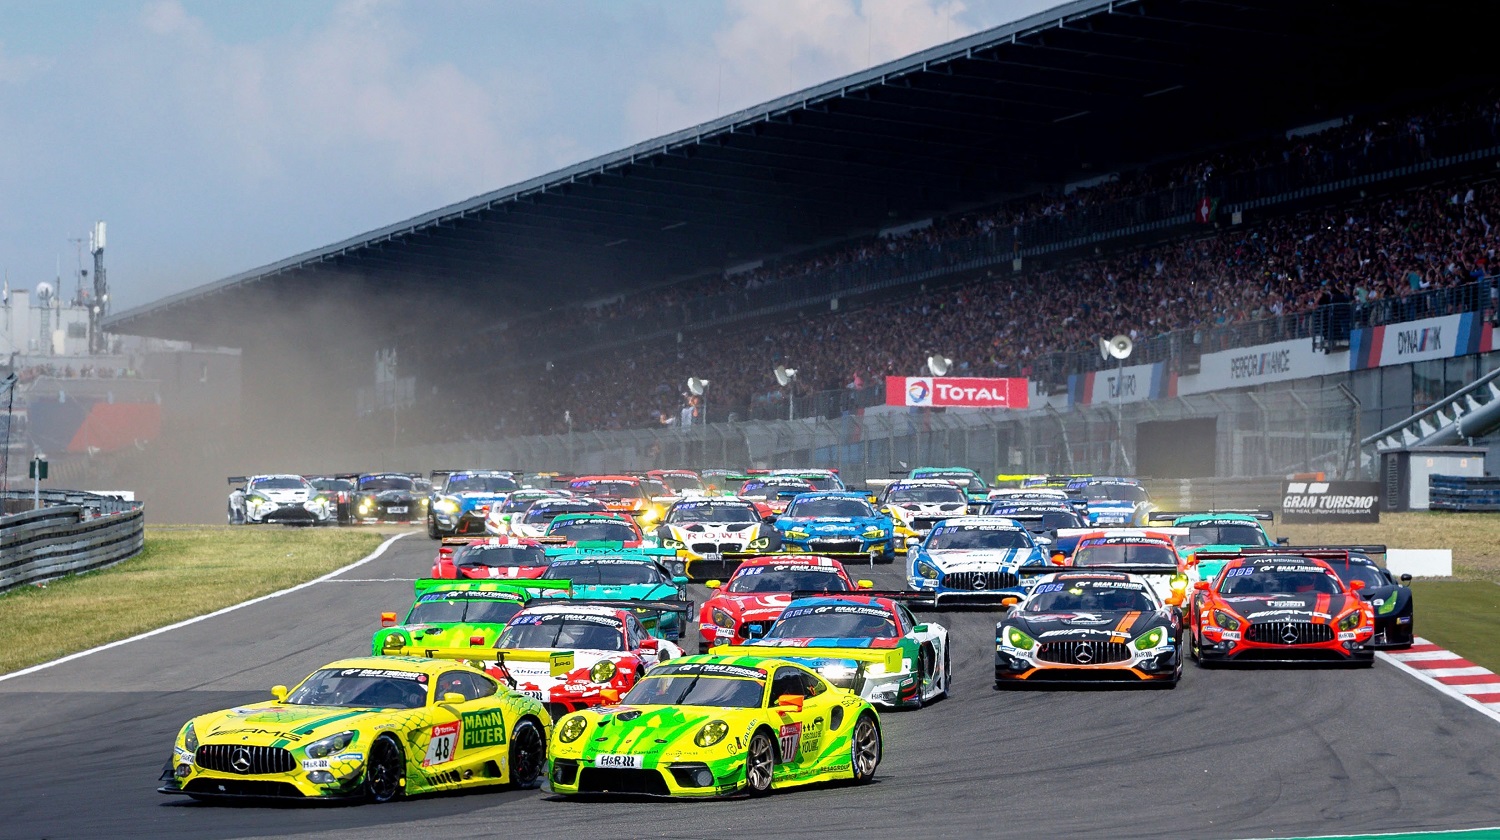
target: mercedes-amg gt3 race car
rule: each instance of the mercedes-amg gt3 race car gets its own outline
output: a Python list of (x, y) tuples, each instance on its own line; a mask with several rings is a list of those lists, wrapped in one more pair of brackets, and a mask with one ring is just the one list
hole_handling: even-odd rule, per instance
[(1024, 597), (1025, 590), (1021, 576), (1025, 568), (1047, 568), (1047, 554), (1021, 522), (1003, 517), (963, 516), (940, 521), (926, 539), (907, 555), (907, 582), (911, 589), (930, 594), (937, 604), (995, 604), (1014, 603)]

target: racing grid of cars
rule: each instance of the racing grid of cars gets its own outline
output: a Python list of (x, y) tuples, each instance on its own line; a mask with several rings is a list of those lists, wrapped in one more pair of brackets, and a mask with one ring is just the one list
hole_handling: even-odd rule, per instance
[[(1384, 546), (1290, 546), (1270, 540), (1260, 511), (1159, 512), (1133, 478), (1025, 477), (996, 489), (961, 468), (925, 468), (858, 494), (827, 470), (719, 475), (739, 493), (715, 496), (688, 470), (572, 478), (562, 487), (529, 488), (508, 471), (438, 471), (445, 483), (423, 497), (418, 475), (388, 473), (327, 477), (269, 475), (232, 478), (231, 522), (324, 522), (426, 516), (429, 536), (445, 537), (404, 618), (384, 612), (368, 657), (332, 662), (293, 688), (275, 686), (271, 701), (196, 717), (180, 730), (159, 789), (196, 798), (362, 798), (379, 803), (410, 794), (491, 785), (546, 786), (555, 794), (732, 795), (837, 779), (870, 780), (884, 751), (877, 708), (919, 708), (949, 692), (951, 654), (947, 629), (914, 613), (953, 605), (1005, 607), (995, 629), (995, 688), (1061, 682), (1124, 682), (1171, 688), (1181, 679), (1185, 653), (1202, 667), (1235, 662), (1327, 662), (1369, 666), (1376, 650), (1409, 647), (1414, 639), (1411, 590), (1376, 562)], [(904, 554), (907, 591), (879, 591), (850, 575), (842, 560), (893, 561)], [(700, 655), (687, 655), (689, 578), (707, 581), (709, 596), (697, 611)]]

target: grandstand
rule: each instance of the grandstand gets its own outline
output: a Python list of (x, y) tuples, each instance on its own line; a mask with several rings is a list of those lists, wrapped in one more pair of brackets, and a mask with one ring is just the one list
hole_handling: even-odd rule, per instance
[[(1331, 339), (1339, 351), (1357, 328), (1478, 307), (1492, 268), (1497, 76), (1461, 3), (1144, 0), (1137, 2), (1077, 2), (113, 316), (109, 330), (244, 347), (244, 438), (314, 451), (332, 441), (409, 444), (648, 426), (675, 415), (687, 374), (711, 380), (709, 419), (784, 416), (769, 370), (779, 361), (801, 369), (799, 406), (829, 416), (876, 402), (884, 373), (913, 374), (927, 352), (946, 352), (967, 372), (1027, 375), (1056, 398), (1099, 366), (1093, 340), (1119, 330), (1141, 338), (1139, 361), (1191, 378), (1205, 353), (1285, 339)], [(307, 436), (275, 435), (288, 393), (296, 393)], [(1452, 236), (1360, 235), (1366, 226), (1412, 228), (1455, 232)], [(1380, 397), (1378, 411), (1406, 411), (1420, 399)], [(1364, 278), (1374, 254), (1383, 260), (1379, 277)]]

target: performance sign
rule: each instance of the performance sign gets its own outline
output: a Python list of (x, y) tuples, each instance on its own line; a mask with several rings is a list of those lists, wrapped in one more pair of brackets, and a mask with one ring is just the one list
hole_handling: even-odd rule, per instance
[(1307, 524), (1345, 522), (1378, 522), (1381, 486), (1379, 482), (1334, 481), (1330, 482), (1304, 481), (1289, 481), (1285, 485), (1282, 522), (1289, 524)]
[(905, 377), (904, 377), (886, 377), (886, 404), (893, 406), (922, 407), (1024, 408), (1029, 406), (1029, 381), (1024, 378)]

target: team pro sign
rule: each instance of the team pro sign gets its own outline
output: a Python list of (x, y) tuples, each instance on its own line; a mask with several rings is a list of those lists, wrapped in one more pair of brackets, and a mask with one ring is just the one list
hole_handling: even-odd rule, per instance
[(1341, 481), (1326, 482), (1308, 481), (1288, 481), (1285, 486), (1282, 522), (1289, 524), (1348, 522), (1379, 522), (1380, 482), (1363, 482)]
[(921, 407), (1024, 408), (1029, 406), (1029, 382), (1024, 378), (898, 377), (886, 377), (886, 404), (894, 406)]

